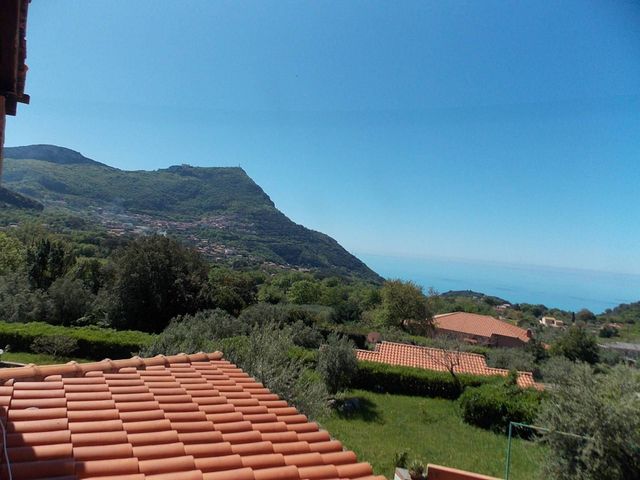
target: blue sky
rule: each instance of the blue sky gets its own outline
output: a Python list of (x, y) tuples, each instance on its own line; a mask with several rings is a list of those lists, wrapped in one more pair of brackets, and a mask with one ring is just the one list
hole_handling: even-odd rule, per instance
[(29, 13), (27, 90), (33, 101), (8, 122), (7, 145), (53, 143), (75, 149), (92, 158), (125, 169), (155, 169), (181, 163), (206, 166), (242, 166), (292, 220), (330, 234), (355, 253), (462, 258), (640, 273), (640, 3), (633, 1), (373, 1), (61, 0), (34, 0)]

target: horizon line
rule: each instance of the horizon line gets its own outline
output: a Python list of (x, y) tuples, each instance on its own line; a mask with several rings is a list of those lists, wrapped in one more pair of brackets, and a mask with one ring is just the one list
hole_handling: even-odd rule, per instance
[(354, 250), (354, 254), (358, 257), (362, 255), (380, 257), (431, 260), (442, 260), (460, 263), (473, 263), (488, 264), (508, 267), (546, 269), (568, 271), (597, 273), (601, 273), (625, 276), (640, 277), (640, 272), (627, 272), (615, 270), (606, 270), (602, 269), (568, 266), (519, 262), (511, 262), (492, 259), (483, 259), (468, 257), (462, 257), (432, 254), (410, 253), (394, 252), (390, 253), (357, 251)]

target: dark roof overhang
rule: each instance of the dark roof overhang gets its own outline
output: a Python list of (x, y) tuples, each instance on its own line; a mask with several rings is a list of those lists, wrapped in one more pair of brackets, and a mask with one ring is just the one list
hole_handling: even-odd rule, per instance
[(7, 115), (16, 115), (17, 103), (29, 103), (29, 96), (24, 93), (26, 75), (28, 68), (25, 63), (26, 55), (26, 31), (28, 7), (31, 0), (1, 0), (0, 5), (0, 95), (5, 96), (5, 110)]

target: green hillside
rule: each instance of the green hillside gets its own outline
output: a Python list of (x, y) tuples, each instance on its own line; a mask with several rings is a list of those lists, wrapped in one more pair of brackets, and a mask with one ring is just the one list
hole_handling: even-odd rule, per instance
[(379, 276), (327, 235), (306, 228), (293, 222), (277, 209), (267, 194), (240, 168), (175, 166), (155, 171), (123, 171), (87, 158), (72, 150), (49, 145), (5, 148), (6, 156), (3, 185), (9, 189), (37, 200), (46, 207), (42, 213), (30, 212), (34, 215), (67, 213), (83, 217), (90, 222), (101, 225), (117, 235), (129, 233), (160, 232), (179, 236), (192, 243), (204, 253), (221, 260), (243, 261), (252, 263), (269, 262), (284, 266), (319, 270), (328, 274), (351, 275), (375, 281), (381, 280)]

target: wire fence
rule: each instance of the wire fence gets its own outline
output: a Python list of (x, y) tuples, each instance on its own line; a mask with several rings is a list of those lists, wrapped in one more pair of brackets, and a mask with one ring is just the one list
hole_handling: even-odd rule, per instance
[[(566, 436), (579, 440), (590, 440), (590, 437), (555, 430), (553, 431), (547, 428), (538, 426), (515, 422), (510, 422), (508, 433), (508, 438), (505, 462), (504, 480), (532, 480), (542, 478), (542, 464), (545, 455), (551, 454), (544, 445), (542, 450), (539, 448), (532, 448), (532, 441), (542, 434), (549, 434)], [(520, 439), (525, 438), (529, 440)]]

